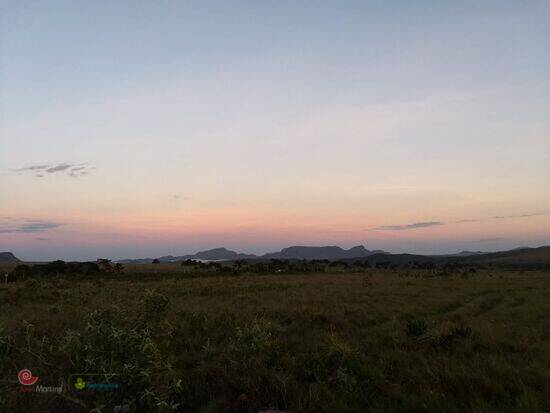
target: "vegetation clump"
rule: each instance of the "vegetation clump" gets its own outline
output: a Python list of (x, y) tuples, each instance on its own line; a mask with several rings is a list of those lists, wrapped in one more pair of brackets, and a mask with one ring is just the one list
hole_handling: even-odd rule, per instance
[(95, 277), (105, 275), (121, 274), (125, 268), (121, 263), (112, 264), (110, 260), (100, 259), (96, 262), (67, 262), (59, 260), (44, 264), (33, 264), (35, 265), (20, 264), (15, 267), (8, 278), (8, 281), (13, 282), (33, 278), (71, 277)]
[(406, 333), (408, 337), (412, 337), (414, 338), (424, 336), (428, 330), (428, 326), (427, 322), (423, 319), (418, 318), (414, 319), (408, 321), (406, 327)]

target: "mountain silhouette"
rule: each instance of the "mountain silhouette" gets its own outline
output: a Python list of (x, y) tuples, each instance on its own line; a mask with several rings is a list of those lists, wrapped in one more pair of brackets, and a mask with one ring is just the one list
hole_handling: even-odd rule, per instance
[(9, 252), (0, 252), (0, 262), (20, 262), (20, 261), (13, 253)]
[[(178, 262), (188, 260), (221, 261), (226, 260), (251, 259), (305, 259), (309, 260), (316, 259), (323, 259), (334, 260), (354, 258), (362, 258), (370, 256), (374, 254), (386, 254), (386, 252), (381, 250), (369, 251), (362, 245), (351, 248), (347, 250), (337, 246), (323, 246), (319, 247), (313, 246), (293, 246), (285, 248), (277, 252), (267, 253), (263, 255), (248, 254), (240, 253), (221, 247), (186, 255), (176, 256), (171, 255), (163, 256), (156, 258), (161, 262)], [(120, 260), (121, 263), (145, 263), (152, 262), (152, 258), (144, 258), (142, 259), (134, 259)]]
[(315, 259), (325, 259), (334, 260), (350, 258), (360, 258), (369, 256), (378, 253), (383, 253), (383, 251), (369, 251), (363, 245), (353, 247), (348, 250), (343, 249), (337, 246), (325, 246), (321, 247), (303, 246), (294, 246), (283, 249), (279, 252), (265, 254), (260, 258), (271, 259), (306, 259), (310, 260)]

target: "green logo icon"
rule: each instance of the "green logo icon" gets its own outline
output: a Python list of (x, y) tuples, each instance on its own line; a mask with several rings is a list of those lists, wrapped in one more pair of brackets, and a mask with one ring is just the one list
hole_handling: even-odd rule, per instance
[(86, 386), (86, 382), (80, 377), (78, 377), (75, 382), (74, 385), (74, 386), (77, 390), (81, 390), (85, 388)]

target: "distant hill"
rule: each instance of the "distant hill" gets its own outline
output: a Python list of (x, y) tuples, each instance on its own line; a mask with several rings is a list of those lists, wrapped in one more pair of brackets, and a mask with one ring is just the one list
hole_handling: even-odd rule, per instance
[[(409, 254), (377, 254), (361, 259), (361, 261), (368, 261), (372, 263), (386, 262), (392, 264), (405, 264), (409, 262), (415, 262), (420, 263), (431, 262), (438, 264), (449, 262), (454, 262), (473, 265), (493, 265), (507, 267), (542, 268), (550, 267), (550, 245), (537, 248), (523, 248), (491, 253), (476, 252), (472, 253), (468, 252), (448, 255), (439, 255), (433, 256)], [(353, 260), (346, 260), (351, 262)]]
[(450, 256), (455, 257), (469, 257), (473, 255), (478, 255), (487, 254), (486, 252), (480, 251), (461, 251), (457, 254), (453, 254)]
[(22, 262), (16, 257), (15, 257), (13, 253), (9, 252), (0, 252), (0, 262)]
[(256, 258), (256, 255), (250, 254), (237, 253), (237, 252), (220, 247), (208, 250), (198, 252), (194, 254), (179, 256), (168, 256), (158, 257), (159, 261), (164, 262), (173, 262), (184, 261), (189, 259), (210, 261), (227, 260), (247, 259)]
[(307, 260), (320, 259), (337, 260), (351, 258), (360, 258), (370, 256), (379, 253), (385, 253), (382, 251), (369, 251), (363, 245), (353, 247), (348, 250), (343, 249), (337, 246), (314, 247), (308, 246), (294, 246), (282, 249), (280, 252), (270, 253), (261, 256), (262, 259), (309, 259)]
[(423, 263), (428, 262), (438, 262), (446, 259), (442, 256), (437, 257), (435, 256), (431, 256), (412, 254), (405, 253), (399, 254), (392, 254), (384, 252), (385, 253), (377, 253), (364, 257), (356, 257), (344, 259), (342, 260), (351, 264), (356, 261), (364, 262), (368, 262), (372, 264), (382, 263), (397, 264), (397, 265), (410, 263), (411, 262)]
[(462, 252), (451, 254), (445, 254), (442, 256), (451, 257), (465, 257), (469, 256), (478, 255), (487, 254), (487, 252), (477, 251), (460, 251)]
[(550, 246), (542, 246), (544, 247), (532, 248), (523, 247), (507, 251), (488, 253), (465, 257), (462, 258), (463, 261), (474, 263), (494, 264), (505, 265), (550, 265)]
[(151, 258), (140, 258), (136, 259), (125, 259), (117, 260), (116, 262), (124, 264), (150, 264), (155, 259)]

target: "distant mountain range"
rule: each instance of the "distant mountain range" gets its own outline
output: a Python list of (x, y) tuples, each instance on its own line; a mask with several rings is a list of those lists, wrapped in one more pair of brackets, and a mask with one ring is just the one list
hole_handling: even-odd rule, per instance
[[(529, 266), (533, 267), (550, 266), (550, 245), (536, 248), (521, 247), (510, 250), (490, 253), (478, 251), (463, 251), (458, 253), (441, 255), (393, 254), (380, 250), (368, 250), (363, 245), (346, 249), (336, 246), (324, 246), (320, 247), (306, 246), (294, 246), (282, 249), (278, 252), (267, 253), (262, 255), (246, 254), (240, 253), (223, 248), (218, 248), (180, 256), (165, 256), (157, 258), (160, 262), (170, 263), (188, 260), (219, 261), (232, 261), (240, 259), (253, 260), (257, 261), (274, 259), (291, 260), (313, 259), (340, 260), (349, 262), (360, 261), (368, 261), (372, 263), (382, 263), (403, 264), (415, 261), (419, 263), (431, 262), (435, 263), (454, 262), (461, 262), (465, 264), (490, 264), (510, 266)], [(122, 263), (133, 264), (150, 263), (154, 260), (148, 257), (141, 259), (130, 259), (117, 261)]]
[[(229, 261), (241, 259), (246, 259), (250, 260), (257, 259), (308, 259), (306, 260), (321, 259), (336, 260), (354, 258), (362, 258), (377, 254), (389, 254), (381, 250), (368, 251), (363, 245), (353, 247), (347, 250), (337, 246), (324, 246), (320, 247), (306, 246), (294, 246), (285, 248), (278, 252), (274, 252), (261, 255), (239, 253), (223, 248), (216, 248), (198, 252), (194, 254), (179, 256), (175, 256), (169, 255), (156, 258), (161, 262), (178, 262), (187, 260), (220, 261)], [(142, 259), (129, 259), (117, 261), (121, 263), (149, 263), (154, 260), (150, 258), (144, 258)]]
[(0, 262), (20, 262), (20, 260), (16, 257), (15, 257), (13, 253), (9, 252), (0, 252)]
[[(550, 246), (544, 246), (535, 248), (523, 247), (498, 252), (464, 251), (454, 254), (439, 255), (393, 254), (380, 250), (368, 250), (363, 246), (353, 247), (347, 250), (336, 246), (313, 247), (309, 246), (291, 246), (280, 251), (259, 255), (238, 253), (224, 248), (216, 248), (187, 255), (175, 256), (170, 255), (157, 258), (160, 262), (168, 263), (184, 261), (189, 259), (207, 261), (232, 261), (240, 259), (263, 261), (272, 259), (291, 260), (313, 259), (340, 260), (351, 263), (357, 261), (367, 261), (372, 264), (380, 263), (401, 264), (412, 262), (422, 263), (429, 262), (437, 263), (458, 262), (469, 264), (493, 265), (520, 268), (550, 268)], [(0, 263), (16, 263), (21, 262), (12, 252), (0, 252)], [(118, 262), (129, 264), (143, 264), (152, 262), (153, 258), (119, 260)]]

